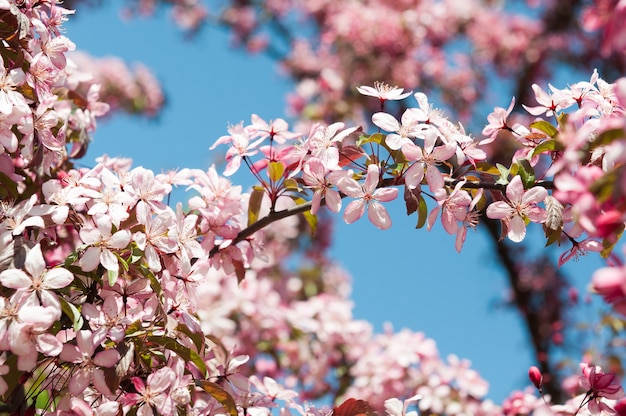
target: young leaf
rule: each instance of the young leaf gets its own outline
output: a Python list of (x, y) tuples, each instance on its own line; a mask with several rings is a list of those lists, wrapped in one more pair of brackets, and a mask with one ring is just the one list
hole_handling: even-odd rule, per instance
[(148, 342), (160, 345), (169, 350), (175, 353), (187, 362), (191, 362), (196, 366), (203, 376), (205, 376), (207, 372), (206, 366), (202, 358), (199, 354), (177, 342), (174, 338), (170, 338), (165, 336), (148, 336), (147, 339)]
[(267, 169), (269, 177), (272, 182), (278, 182), (282, 177), (284, 173), (285, 169), (283, 163), (278, 161), (272, 161), (274, 162), (270, 162)]
[(419, 229), (423, 227), (426, 222), (428, 215), (428, 208), (425, 200), (421, 194), (419, 196), (418, 221), (415, 229)]
[(550, 137), (552, 138), (556, 137), (557, 133), (558, 133), (557, 129), (551, 124), (548, 122), (544, 120), (540, 120), (530, 124), (530, 127), (541, 131), (545, 133)]
[(296, 180), (292, 178), (290, 178), (284, 180), (283, 184), (286, 189), (294, 191), (301, 192), (302, 190)]
[(235, 275), (236, 273), (238, 283), (240, 283), (244, 280), (246, 272), (245, 266), (244, 265), (242, 261), (232, 259), (232, 263), (235, 269)]
[(258, 220), (264, 192), (263, 188), (255, 186), (250, 196), (248, 208), (248, 226), (250, 226)]
[(496, 167), (500, 175), (499, 179), (496, 182), (496, 183), (505, 185), (509, 183), (508, 178), (510, 171), (510, 169), (506, 168), (506, 167), (498, 163), (497, 162)]
[(533, 149), (529, 157), (533, 157), (542, 153), (558, 151), (564, 150), (564, 146), (557, 140), (551, 139), (552, 140), (547, 140), (543, 142)]
[[(316, 233), (317, 227), (317, 222), (318, 220), (316, 215), (311, 214), (311, 210), (308, 210), (302, 213), (310, 228), (312, 236)], [(304, 199), (300, 197), (296, 196), (291, 196), (291, 198), (295, 201), (297, 205), (302, 205), (308, 202)]]
[(370, 136), (366, 135), (364, 135), (360, 136), (358, 140), (357, 138), (356, 145), (358, 147), (360, 147), (367, 143), (375, 143), (380, 145), (384, 143), (385, 141), (386, 136), (380, 133), (376, 133)]
[(203, 380), (196, 380), (196, 385), (201, 388), (210, 395), (221, 404), (222, 404), (227, 411), (230, 416), (238, 416), (238, 412), (236, 404), (234, 400), (230, 394), (219, 385), (215, 383), (209, 381)]
[(407, 187), (405, 187), (404, 196), (405, 204), (406, 206), (407, 216), (417, 211), (419, 207), (420, 188), (418, 187), (414, 189), (410, 189)]
[(518, 171), (519, 176), (520, 176), (525, 189), (532, 187), (535, 183), (536, 179), (534, 170), (527, 159), (520, 159), (515, 163), (519, 166)]
[(83, 325), (83, 319), (80, 311), (76, 307), (76, 306), (71, 303), (67, 302), (62, 296), (58, 297), (60, 302), (63, 313), (71, 319), (73, 326), (74, 331), (77, 331), (81, 329)]

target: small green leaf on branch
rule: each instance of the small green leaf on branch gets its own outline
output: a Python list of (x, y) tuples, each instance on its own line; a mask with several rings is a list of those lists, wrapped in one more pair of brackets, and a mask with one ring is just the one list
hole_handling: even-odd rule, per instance
[(264, 189), (258, 186), (255, 186), (250, 196), (248, 208), (248, 227), (258, 221), (259, 217), (260, 210), (263, 198), (264, 193)]
[(73, 324), (73, 331), (79, 331), (82, 327), (84, 322), (80, 311), (76, 307), (76, 306), (71, 303), (67, 302), (63, 297), (59, 296), (58, 298), (61, 304), (61, 308), (64, 314), (70, 318)]
[(521, 178), (523, 184), (525, 189), (532, 187), (535, 183), (536, 179), (534, 170), (527, 159), (519, 159), (516, 163), (518, 166), (518, 173)]
[(416, 230), (421, 228), (425, 225), (428, 215), (428, 208), (426, 202), (421, 193), (420, 192), (419, 198), (418, 217), (418, 221), (416, 226)]
[(544, 120), (540, 120), (530, 124), (530, 128), (533, 128), (541, 131), (548, 135), (549, 137), (554, 138), (555, 138), (558, 133), (558, 131), (553, 125), (548, 122)]
[[(302, 212), (303, 216), (310, 228), (311, 234), (312, 235), (316, 234), (318, 219), (316, 215), (312, 214), (310, 210)], [(298, 206), (305, 204), (307, 201), (301, 197), (295, 196), (291, 197)]]
[(375, 143), (381, 145), (383, 145), (385, 141), (386, 136), (380, 133), (376, 133), (369, 136), (367, 135), (361, 135), (358, 140), (357, 138), (356, 145), (357, 147), (361, 147), (365, 144), (370, 143)]
[(542, 153), (560, 151), (564, 150), (564, 146), (558, 141), (554, 139), (546, 140), (534, 148), (530, 155), (531, 158)]
[(207, 370), (205, 363), (200, 355), (189, 348), (179, 343), (173, 338), (162, 336), (150, 336), (146, 338), (148, 342), (158, 344), (175, 353), (187, 362), (193, 363), (204, 376), (206, 376)]
[(272, 182), (278, 182), (282, 177), (284, 173), (285, 169), (283, 163), (279, 161), (273, 161), (268, 164), (268, 169), (267, 167), (268, 175), (269, 177)]

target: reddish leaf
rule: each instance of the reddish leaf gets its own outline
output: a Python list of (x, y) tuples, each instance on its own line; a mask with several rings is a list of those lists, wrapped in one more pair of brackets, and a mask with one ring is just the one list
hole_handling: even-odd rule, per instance
[(370, 405), (367, 401), (352, 398), (348, 398), (345, 402), (338, 406), (333, 409), (332, 416), (374, 416), (378, 414)]

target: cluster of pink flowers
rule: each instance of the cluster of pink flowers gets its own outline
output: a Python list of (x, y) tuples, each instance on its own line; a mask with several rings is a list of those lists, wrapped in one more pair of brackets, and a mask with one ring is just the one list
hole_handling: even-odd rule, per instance
[[(101, 158), (93, 169), (73, 169), (70, 159), (83, 153), (97, 118), (109, 109), (98, 97), (105, 88), (76, 69), (69, 55), (74, 43), (60, 34), (60, 25), (71, 12), (52, 1), (0, 1), (4, 28), (12, 35), (4, 39), (0, 80), (0, 371), (0, 411), (21, 414), (121, 414), (268, 415), (276, 406), (284, 414), (329, 416), (334, 410), (301, 403), (334, 392), (331, 378), (336, 371), (344, 376), (343, 395), (362, 397), (391, 416), (409, 415), (408, 405), (415, 405), (424, 413), (492, 415), (537, 412), (541, 403), (517, 392), (500, 407), (485, 399), (488, 385), (465, 359), (440, 359), (434, 341), (411, 331), (373, 335), (369, 324), (352, 319), (345, 272), (323, 256), (326, 227), (316, 221), (327, 208), (351, 223), (366, 215), (377, 228), (388, 229), (393, 222), (384, 205), (397, 198), (402, 187), (407, 211), (418, 216), (418, 226), (433, 227), (438, 217), (461, 251), (468, 229), (476, 226), (482, 214), (500, 221), (504, 236), (515, 242), (523, 241), (529, 223), (541, 223), (548, 242), (572, 243), (566, 258), (600, 246), (608, 253), (614, 247), (626, 221), (623, 194), (626, 79), (610, 84), (595, 75), (566, 89), (533, 87), (539, 106), (526, 108), (534, 116), (543, 116), (526, 127), (508, 122), (509, 110), (499, 108), (489, 117), (483, 140), (475, 140), (430, 103), (426, 95), (380, 84), (358, 88), (377, 108), (370, 121), (380, 129), (371, 135), (341, 122), (312, 124), (306, 132), (293, 132), (282, 118), (267, 122), (253, 115), (250, 124), (233, 125), (215, 144), (228, 146), (225, 177), (246, 166), (260, 183), (248, 194), (211, 167), (159, 174), (118, 159)], [(616, 375), (583, 363), (580, 384), (583, 395), (563, 405), (545, 404), (543, 412), (613, 412), (623, 394)], [(508, 166), (490, 166), (485, 148), (504, 131), (513, 133), (523, 146)], [(593, 278), (598, 292), (605, 288), (609, 301), (624, 302), (621, 265)], [(299, 236), (305, 226), (319, 234), (303, 257), (312, 267), (290, 270), (281, 260), (298, 248)], [(137, 93), (131, 82), (123, 96), (138, 94), (154, 105), (161, 96), (148, 76)], [(336, 29), (346, 38), (363, 35), (358, 23), (334, 15)], [(399, 121), (385, 105), (412, 96), (418, 105), (404, 111)], [(179, 185), (192, 192), (186, 204), (167, 205), (168, 195)], [(467, 22), (460, 9), (455, 9), (456, 22)], [(543, 383), (534, 370), (531, 378), (537, 388)], [(434, 9), (429, 18), (450, 18)], [(407, 35), (401, 26), (394, 28), (393, 36)], [(369, 28), (378, 17), (367, 16)], [(433, 34), (444, 42), (447, 33)]]
[(119, 58), (111, 57), (95, 58), (81, 52), (75, 52), (68, 56), (75, 63), (77, 75), (83, 79), (83, 89), (93, 84), (99, 85), (100, 100), (108, 103), (112, 110), (121, 110), (131, 114), (145, 115), (149, 117), (156, 117), (165, 103), (164, 95), (159, 82), (151, 71), (143, 65), (137, 64), (132, 68)]

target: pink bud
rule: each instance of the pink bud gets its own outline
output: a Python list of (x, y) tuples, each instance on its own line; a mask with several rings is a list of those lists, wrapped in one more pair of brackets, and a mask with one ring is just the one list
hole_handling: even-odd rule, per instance
[(543, 377), (539, 369), (535, 366), (531, 366), (529, 369), (528, 374), (531, 381), (537, 389), (541, 389), (543, 378)]

